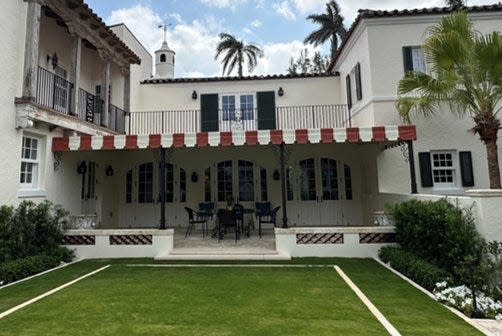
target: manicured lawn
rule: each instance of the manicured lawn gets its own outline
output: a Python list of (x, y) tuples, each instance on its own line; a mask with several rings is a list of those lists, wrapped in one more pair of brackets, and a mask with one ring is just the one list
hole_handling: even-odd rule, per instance
[(453, 335), (457, 336), (478, 335), (483, 335), (441, 305), (416, 289), (406, 282), (381, 266), (373, 260), (359, 260), (343, 259), (338, 261), (338, 264), (351, 279), (365, 294), (390, 322), (399, 330), (402, 335), (425, 336), (440, 336)]
[(50, 290), (90, 272), (106, 264), (101, 261), (85, 260), (35, 278), (15, 285), (0, 289), (0, 312), (6, 311), (8, 309), (27, 301), (32, 298), (42, 294)]
[[(340, 277), (332, 267), (293, 268), (251, 267), (131, 267), (126, 264), (147, 264), (158, 263), (147, 259), (135, 260), (113, 260), (85, 261), (12, 287), (0, 290), (0, 312), (111, 262), (111, 267), (0, 320), (0, 335), (228, 335), (389, 335)], [(288, 264), (339, 265), (402, 335), (481, 335), (449, 311), (373, 261), (364, 259), (303, 258), (291, 260)], [(259, 262), (237, 262), (242, 264)], [(236, 262), (217, 262), (223, 264)], [(286, 264), (282, 261), (273, 263)]]

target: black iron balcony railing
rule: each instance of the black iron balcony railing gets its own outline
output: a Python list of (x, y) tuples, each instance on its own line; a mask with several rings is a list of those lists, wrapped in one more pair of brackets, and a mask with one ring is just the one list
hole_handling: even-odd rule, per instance
[(73, 83), (39, 66), (38, 71), (37, 93), (36, 102), (41, 105), (63, 114), (75, 116), (81, 120), (97, 125), (102, 125), (118, 133), (125, 133), (125, 125), (127, 112), (109, 103), (107, 118), (108, 123), (106, 126), (102, 117), (104, 105), (104, 101), (99, 97), (83, 89), (79, 88), (78, 93), (78, 98), (77, 111), (72, 111), (71, 104), (72, 91), (74, 87)]
[(71, 100), (73, 84), (65, 79), (39, 66), (38, 71), (37, 96), (36, 102), (41, 105), (48, 107), (58, 112), (65, 114), (70, 114)]
[(108, 121), (108, 128), (115, 130), (117, 133), (121, 133), (121, 134), (125, 133), (125, 124), (126, 120), (127, 112), (122, 109), (121, 109), (114, 105), (110, 104), (109, 106)]
[(204, 131), (227, 131), (271, 129), (300, 129), (351, 127), (351, 121), (350, 112), (346, 105), (311, 105), (309, 106), (298, 106), (278, 107), (274, 110), (265, 112), (258, 109), (232, 109), (220, 110), (209, 113), (211, 117), (202, 117), (200, 110), (153, 111), (139, 112), (131, 112), (129, 119), (129, 134), (177, 133), (192, 133)]

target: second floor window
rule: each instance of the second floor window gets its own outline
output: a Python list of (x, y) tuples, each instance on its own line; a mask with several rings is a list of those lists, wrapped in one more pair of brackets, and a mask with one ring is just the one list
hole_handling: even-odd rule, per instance
[(404, 68), (405, 72), (412, 71), (426, 73), (426, 66), (425, 57), (422, 48), (419, 46), (407, 46), (403, 48)]
[(253, 94), (241, 94), (239, 95), (225, 95), (221, 96), (221, 100), (222, 120), (225, 121), (232, 120), (230, 121), (243, 120), (254, 120), (254, 114), (255, 98)]

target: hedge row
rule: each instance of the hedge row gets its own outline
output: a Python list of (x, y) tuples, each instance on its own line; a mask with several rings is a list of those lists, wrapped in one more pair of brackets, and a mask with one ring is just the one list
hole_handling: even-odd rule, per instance
[(58, 256), (38, 255), (23, 258), (4, 263), (0, 265), (0, 285), (4, 285), (11, 282), (22, 279), (60, 265), (62, 257)]
[(412, 253), (404, 250), (398, 247), (387, 246), (380, 249), (379, 254), (380, 259), (384, 262), (389, 263), (391, 267), (403, 274), (421, 286), (431, 291), (435, 288), (436, 283), (444, 281), (449, 278), (449, 274), (436, 266), (418, 257)]

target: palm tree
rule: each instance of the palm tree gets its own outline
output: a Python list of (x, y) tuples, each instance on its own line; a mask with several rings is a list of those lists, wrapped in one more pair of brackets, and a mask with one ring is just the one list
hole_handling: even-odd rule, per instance
[(490, 189), (501, 189), (500, 173), (498, 160), (497, 135), (501, 122), (498, 115), (502, 101), (502, 35), (499, 31), (483, 35), (474, 30), (466, 12), (460, 11), (444, 17), (438, 25), (430, 28), (426, 31), (427, 36), (423, 49), (427, 63), (431, 66), (431, 75), (415, 72), (408, 72), (398, 85), (398, 100), (396, 105), (401, 116), (405, 121), (409, 121), (411, 112), (417, 112), (427, 117), (433, 116), (442, 110), (441, 107), (448, 106), (452, 112), (457, 113), (460, 117), (469, 116), (474, 121), (474, 127), (470, 130), (479, 136), (486, 147), (490, 185)]
[(344, 19), (340, 12), (340, 8), (338, 4), (335, 0), (332, 0), (326, 4), (326, 12), (322, 14), (312, 14), (306, 17), (307, 19), (321, 26), (318, 29), (312, 32), (304, 39), (304, 43), (308, 43), (317, 46), (324, 43), (329, 39), (331, 44), (331, 60), (333, 61), (337, 54), (338, 48), (345, 38), (347, 34), (347, 30), (343, 23)]
[(450, 7), (456, 8), (460, 8), (465, 6), (464, 0), (445, 0), (445, 4)]
[(257, 65), (257, 58), (263, 57), (263, 52), (258, 46), (251, 44), (246, 44), (242, 41), (237, 40), (233, 35), (226, 33), (219, 34), (220, 40), (219, 44), (217, 45), (215, 59), (217, 59), (222, 53), (226, 53), (221, 63), (223, 64), (223, 76), (228, 68), (227, 75), (231, 73), (236, 65), (238, 70), (238, 76), (243, 77), (243, 64), (247, 61), (249, 73), (253, 71)]

